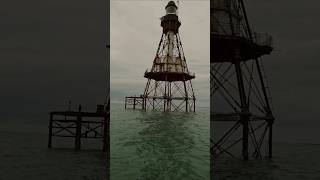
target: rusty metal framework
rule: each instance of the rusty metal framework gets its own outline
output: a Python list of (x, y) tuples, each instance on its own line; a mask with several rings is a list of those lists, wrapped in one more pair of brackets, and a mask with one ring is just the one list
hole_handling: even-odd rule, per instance
[(228, 156), (248, 160), (250, 157), (258, 159), (265, 157), (265, 150), (270, 158), (272, 157), (272, 127), (274, 119), (270, 94), (263, 65), (259, 58), (272, 52), (272, 39), (270, 35), (254, 33), (251, 29), (248, 20), (243, 0), (211, 0), (211, 58), (210, 65), (211, 89), (210, 93), (211, 101), (211, 164), (221, 156)]
[(166, 7), (167, 14), (161, 18), (161, 24), (163, 31), (153, 63), (151, 70), (146, 70), (144, 77), (148, 79), (144, 90), (142, 108), (145, 109), (150, 109), (168, 111), (195, 111), (195, 103), (196, 99), (194, 93), (191, 80), (195, 78), (195, 74), (190, 72), (188, 69), (179, 33), (179, 28), (181, 24), (177, 15), (176, 12), (177, 7), (173, 1), (170, 1)]
[(103, 151), (109, 153), (109, 123), (110, 115), (108, 109), (104, 109), (104, 105), (97, 105), (97, 112), (81, 112), (81, 106), (79, 106), (79, 111), (56, 111), (50, 112), (49, 128), (48, 143), (48, 147), (51, 148), (52, 146), (52, 141), (53, 137), (67, 137), (75, 139), (75, 149), (79, 150), (81, 147), (81, 139), (85, 138), (86, 139), (90, 138), (91, 139), (101, 139), (102, 143)]

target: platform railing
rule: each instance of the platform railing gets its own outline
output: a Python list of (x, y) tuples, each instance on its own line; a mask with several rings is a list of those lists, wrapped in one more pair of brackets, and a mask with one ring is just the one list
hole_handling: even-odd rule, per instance
[[(185, 73), (191, 76), (195, 76), (195, 72), (190, 72), (189, 70), (183, 71), (177, 71), (173, 69), (171, 72), (170, 70), (164, 71), (154, 71), (157, 73), (163, 73), (167, 72), (174, 73)], [(148, 69), (147, 68), (144, 74), (150, 73), (152, 71)]]
[[(260, 33), (254, 32), (252, 35), (252, 41), (257, 44), (263, 46), (268, 46), (273, 47), (273, 39), (271, 35), (267, 33)], [(236, 37), (237, 38), (243, 38), (249, 40), (251, 39), (244, 34), (245, 33), (241, 33), (238, 35), (232, 36), (231, 34), (227, 34), (220, 32), (214, 32), (213, 30), (212, 35), (214, 35), (219, 36), (224, 38), (229, 39)]]

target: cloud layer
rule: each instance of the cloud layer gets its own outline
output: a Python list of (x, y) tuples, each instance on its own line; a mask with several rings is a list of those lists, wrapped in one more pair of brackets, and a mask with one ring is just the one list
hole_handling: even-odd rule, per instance
[[(159, 43), (162, 31), (159, 18), (165, 14), (165, 8), (167, 1), (111, 1), (111, 58), (111, 90), (112, 100), (117, 101), (121, 101), (127, 95), (137, 95), (142, 93), (146, 82), (146, 78), (143, 78), (143, 74), (148, 67), (150, 69)], [(204, 106), (208, 106), (209, 98), (209, 80), (210, 34), (210, 5), (209, 1), (186, 1), (180, 2), (179, 16), (182, 22), (180, 29), (180, 34), (189, 69), (196, 74), (196, 78), (193, 82), (195, 92), (199, 102)]]

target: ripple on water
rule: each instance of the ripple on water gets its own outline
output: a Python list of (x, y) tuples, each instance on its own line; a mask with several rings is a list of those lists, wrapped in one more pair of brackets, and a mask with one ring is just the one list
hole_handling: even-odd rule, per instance
[[(196, 180), (209, 179), (210, 170), (209, 151), (209, 109), (205, 109), (198, 113), (186, 113), (174, 112), (170, 113), (133, 110), (125, 110), (120, 106), (112, 105), (111, 121), (111, 178), (119, 180), (124, 179), (146, 179), (158, 180), (175, 179), (189, 179)], [(114, 117), (112, 114), (117, 114)]]

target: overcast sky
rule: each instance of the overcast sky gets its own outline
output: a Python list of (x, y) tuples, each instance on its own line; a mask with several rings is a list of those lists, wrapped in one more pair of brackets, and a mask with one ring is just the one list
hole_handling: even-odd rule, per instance
[[(112, 101), (118, 101), (123, 102), (124, 97), (130, 95), (138, 95), (142, 93), (147, 82), (143, 75), (147, 68), (150, 69), (159, 43), (162, 31), (159, 18), (165, 15), (165, 7), (168, 1), (144, 0), (135, 0), (131, 1), (117, 0), (112, 0), (111, 3), (111, 68), (111, 87)], [(210, 37), (209, 33), (210, 25), (210, 4), (209, 0), (190, 0), (186, 1), (180, 1), (179, 16), (182, 23), (179, 31), (189, 70), (196, 73), (196, 78), (192, 81), (196, 96), (199, 106), (204, 106), (208, 107), (209, 103), (209, 79)]]
[(287, 0), (246, 0), (247, 10), (250, 22), (256, 31), (261, 32), (267, 32), (273, 35), (275, 50), (271, 56), (267, 56), (263, 58), (268, 77), (274, 104), (276, 120), (275, 125), (275, 141), (288, 142), (320, 143), (319, 136), (320, 138), (320, 116), (319, 112), (320, 88), (320, 25), (319, 21), (320, 13), (319, 9), (320, 3), (318, 0), (297, 1)]
[(108, 32), (107, 1), (103, 0), (92, 1), (82, 0), (56, 0), (52, 1), (34, 0), (12, 0), (2, 2), (0, 8), (0, 84), (0, 129), (22, 131), (34, 129), (40, 124), (43, 131), (47, 132), (48, 112), (54, 110), (66, 110), (70, 99), (74, 108), (81, 103), (84, 110), (95, 110), (97, 103), (103, 103), (106, 92), (106, 82), (108, 74), (106, 70), (107, 61), (106, 42)]

